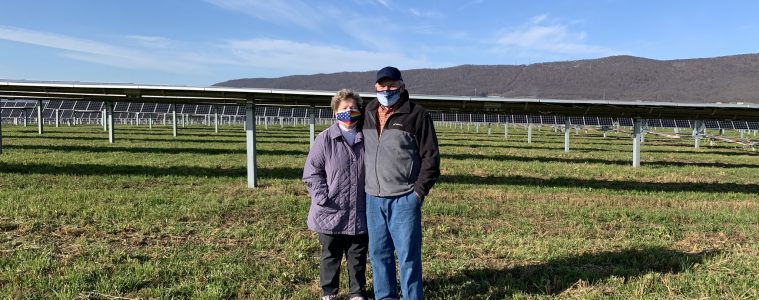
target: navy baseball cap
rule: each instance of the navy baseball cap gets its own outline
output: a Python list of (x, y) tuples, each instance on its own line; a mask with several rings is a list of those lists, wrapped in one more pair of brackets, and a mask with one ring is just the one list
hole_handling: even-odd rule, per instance
[(401, 73), (397, 68), (390, 66), (388, 66), (383, 68), (377, 72), (376, 82), (380, 82), (379, 81), (386, 78), (390, 79), (394, 81), (402, 81)]

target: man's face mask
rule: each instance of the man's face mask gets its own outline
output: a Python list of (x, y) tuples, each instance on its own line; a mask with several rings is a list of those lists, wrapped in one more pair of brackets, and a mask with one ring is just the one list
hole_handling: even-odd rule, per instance
[(396, 103), (397, 103), (400, 98), (401, 93), (401, 89), (395, 89), (397, 90), (393, 90), (377, 91), (376, 96), (378, 100), (383, 106), (388, 107), (392, 106)]
[(348, 109), (341, 111), (337, 112), (335, 116), (336, 116), (337, 122), (343, 126), (344, 128), (349, 129), (354, 128), (359, 121), (361, 117), (361, 112), (356, 109)]

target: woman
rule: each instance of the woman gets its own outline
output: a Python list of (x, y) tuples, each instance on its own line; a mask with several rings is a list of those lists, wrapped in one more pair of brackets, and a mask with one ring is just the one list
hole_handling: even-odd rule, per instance
[(365, 208), (363, 148), (363, 136), (358, 124), (361, 119), (360, 109), (362, 100), (358, 93), (343, 88), (332, 97), (331, 106), (336, 119), (335, 123), (316, 137), (304, 166), (303, 180), (306, 184), (312, 199), (307, 223), (309, 229), (317, 232), (322, 251), (320, 266), (320, 283), (324, 300), (335, 299), (338, 293), (340, 266), (343, 254), (346, 254), (351, 300), (364, 299), (366, 281), (365, 277), (368, 240)]

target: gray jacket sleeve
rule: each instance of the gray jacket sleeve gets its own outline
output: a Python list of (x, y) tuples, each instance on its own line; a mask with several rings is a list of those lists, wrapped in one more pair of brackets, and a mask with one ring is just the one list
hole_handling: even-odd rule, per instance
[(309, 152), (304, 168), (302, 180), (306, 183), (308, 191), (313, 201), (320, 205), (324, 205), (328, 198), (328, 187), (325, 168), (325, 147), (324, 135), (321, 135), (316, 138), (312, 147)]

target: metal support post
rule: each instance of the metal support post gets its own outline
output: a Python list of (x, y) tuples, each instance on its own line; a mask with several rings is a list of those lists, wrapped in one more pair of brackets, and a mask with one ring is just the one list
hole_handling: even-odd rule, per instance
[(258, 183), (256, 173), (257, 169), (256, 162), (256, 141), (255, 124), (254, 120), (255, 116), (255, 104), (249, 102), (246, 106), (246, 119), (247, 127), (246, 134), (247, 164), (248, 186), (249, 188), (253, 188), (257, 187)]
[(115, 121), (113, 115), (113, 103), (111, 102), (106, 102), (107, 117), (108, 129), (109, 143), (115, 143), (115, 127), (114, 129)]
[(177, 135), (177, 117), (176, 108), (175, 104), (171, 104), (172, 120), (173, 132), (173, 136), (176, 137)]
[(309, 122), (310, 142), (310, 148), (313, 144), (315, 139), (315, 110), (316, 112), (315, 106), (312, 105), (309, 110)]
[(506, 139), (508, 138), (508, 134), (509, 124), (507, 121), (505, 124), (504, 122), (504, 138)]
[(214, 119), (215, 133), (218, 133), (219, 131), (219, 116), (217, 111), (215, 111), (214, 114)]
[(567, 116), (565, 120), (564, 140), (564, 153), (568, 153), (570, 149), (570, 139), (571, 125), (570, 118)]
[(55, 126), (56, 128), (60, 127), (60, 111), (59, 109), (55, 109), (54, 111), (55, 115)]
[(633, 137), (633, 167), (640, 167), (640, 151), (642, 136), (642, 131), (643, 119), (635, 118), (634, 120)]
[(43, 109), (42, 106), (42, 100), (38, 100), (37, 113), (38, 133), (40, 135), (42, 135), (44, 130), (43, 125), (44, 127), (44, 122), (42, 114)]
[(528, 117), (528, 128), (527, 143), (530, 144), (532, 143), (532, 132), (533, 126), (532, 121), (529, 115)]

